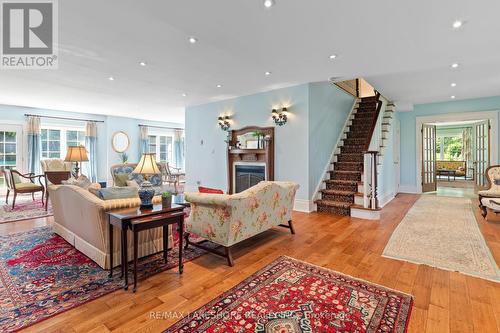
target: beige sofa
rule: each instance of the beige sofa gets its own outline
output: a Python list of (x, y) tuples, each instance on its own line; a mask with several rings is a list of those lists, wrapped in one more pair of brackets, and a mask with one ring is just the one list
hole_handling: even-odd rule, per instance
[[(104, 269), (110, 269), (109, 252), (108, 220), (106, 212), (114, 209), (140, 206), (140, 198), (106, 200), (102, 200), (87, 190), (77, 186), (69, 185), (49, 185), (48, 189), (52, 203), (54, 215), (54, 231), (76, 248), (94, 261)], [(140, 258), (163, 250), (162, 228), (151, 230), (139, 233), (139, 245), (138, 252)], [(120, 232), (113, 232), (114, 238), (113, 242), (114, 248), (114, 266), (120, 265)], [(129, 241), (128, 256), (131, 261), (133, 252), (132, 245), (132, 233), (128, 233)], [(172, 233), (170, 228), (169, 249), (173, 243)], [(161, 197), (155, 197), (153, 202), (157, 203), (161, 201)]]

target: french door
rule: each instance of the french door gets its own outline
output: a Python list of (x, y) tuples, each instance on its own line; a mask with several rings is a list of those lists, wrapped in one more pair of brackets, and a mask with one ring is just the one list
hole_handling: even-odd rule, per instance
[(436, 169), (436, 125), (423, 124), (421, 129), (422, 135), (422, 192), (429, 192), (437, 190)]
[(487, 184), (486, 178), (484, 174), (489, 165), (490, 157), (490, 144), (489, 140), (490, 136), (490, 129), (489, 120), (485, 120), (474, 124), (474, 149), (473, 153), (474, 157), (474, 173), (475, 185), (477, 189), (483, 189)]
[(22, 133), (22, 126), (20, 125), (0, 124), (0, 192), (5, 192), (6, 185), (5, 182), (5, 169), (14, 168), (23, 171), (23, 156)]

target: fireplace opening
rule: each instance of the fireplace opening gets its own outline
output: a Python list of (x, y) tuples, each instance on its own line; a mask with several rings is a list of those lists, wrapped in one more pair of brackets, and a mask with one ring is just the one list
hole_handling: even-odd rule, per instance
[(235, 177), (234, 181), (235, 181), (234, 187), (235, 189), (235, 193), (241, 192), (249, 188), (266, 179), (265, 172), (265, 165), (241, 165), (235, 164)]

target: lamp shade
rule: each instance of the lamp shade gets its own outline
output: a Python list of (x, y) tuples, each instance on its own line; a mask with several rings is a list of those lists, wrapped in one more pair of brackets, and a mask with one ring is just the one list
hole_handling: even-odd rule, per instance
[(155, 154), (153, 153), (146, 153), (144, 154), (143, 154), (139, 162), (133, 172), (133, 173), (142, 174), (157, 174), (161, 173), (161, 172), (158, 167), (155, 158)]
[(89, 160), (86, 149), (84, 146), (70, 146), (72, 147), (68, 147), (67, 153), (65, 159), (66, 162), (78, 162), (89, 161)]

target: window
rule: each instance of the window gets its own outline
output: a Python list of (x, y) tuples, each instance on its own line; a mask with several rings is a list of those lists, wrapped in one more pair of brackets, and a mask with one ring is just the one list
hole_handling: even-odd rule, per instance
[(148, 140), (149, 153), (155, 153), (157, 162), (173, 162), (173, 135), (164, 135), (158, 134), (160, 135), (149, 135)]
[(0, 131), (0, 187), (5, 187), (5, 179), (4, 170), (7, 168), (17, 167), (16, 166), (17, 146), (16, 133), (11, 131)]
[(82, 129), (71, 129), (52, 127), (43, 127), (41, 131), (41, 159), (50, 158), (64, 158), (66, 155), (67, 147), (83, 145), (85, 144), (85, 131)]
[(436, 156), (438, 160), (453, 161), (458, 161), (463, 160), (462, 152), (463, 148), (463, 139), (460, 137), (438, 137), (436, 143)]

